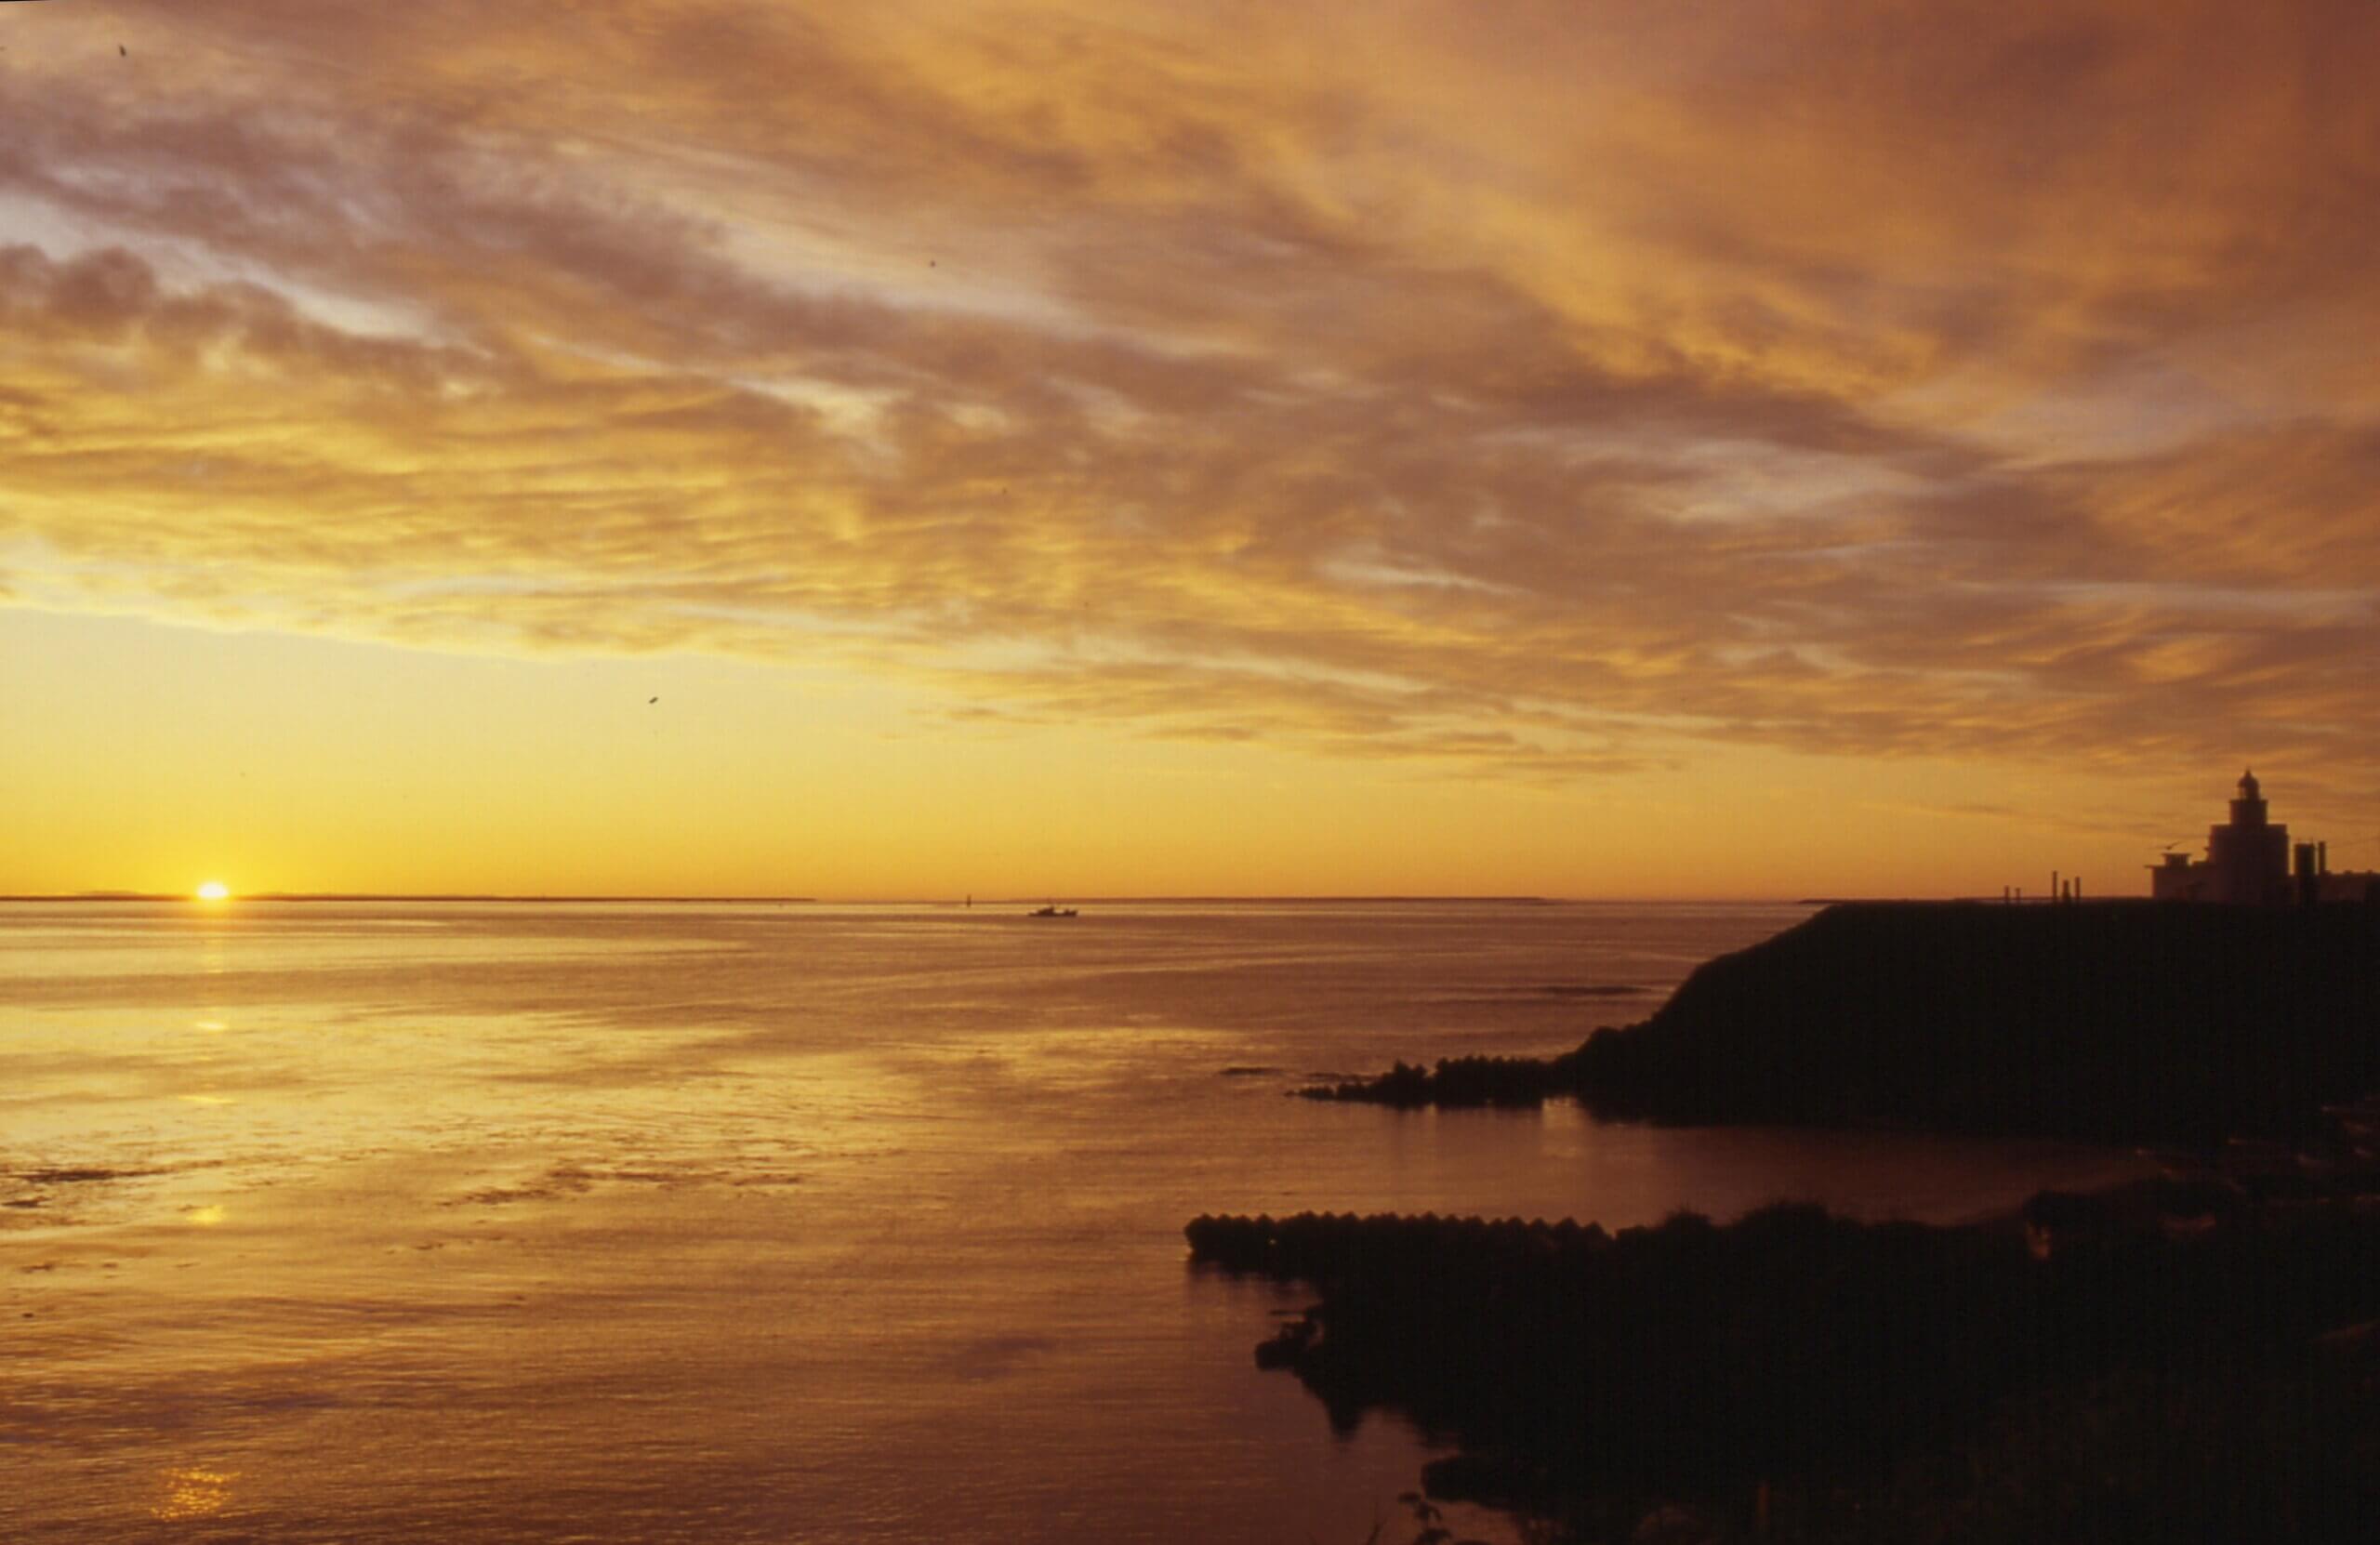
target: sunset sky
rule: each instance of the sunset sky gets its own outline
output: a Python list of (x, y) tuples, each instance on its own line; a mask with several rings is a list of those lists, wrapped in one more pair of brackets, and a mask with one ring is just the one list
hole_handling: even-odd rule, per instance
[(905, 896), (1420, 891), (1658, 897), (1990, 893), (2079, 871), (2093, 893), (2139, 892), (2159, 847), (2200, 844), (2242, 766), (2340, 868), (2380, 864), (2380, 5), (1559, 0), (1488, 4), (669, 0), (50, 0), (0, 10), (0, 892), (192, 888)]

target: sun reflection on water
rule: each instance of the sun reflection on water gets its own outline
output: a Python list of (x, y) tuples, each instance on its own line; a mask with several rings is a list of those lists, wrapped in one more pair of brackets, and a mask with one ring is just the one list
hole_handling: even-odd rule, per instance
[[(1460, 1043), (1500, 1053), (1570, 1034), (1569, 1008), (1529, 984), (1587, 981), (1575, 914), (1416, 921), (1358, 953), (1329, 916), (1163, 918), (1130, 948), (1094, 933), (1031, 958), (905, 912), (880, 921), (421, 907), (390, 918), (302, 908), (218, 921), (225, 978), (205, 984), (189, 918), (73, 912), (82, 934), (0, 983), (9, 1075), (0, 1099), (0, 1240), (32, 1250), (3, 1320), (15, 1358), (0, 1406), (37, 1410), (55, 1441), (18, 1446), (0, 1468), (0, 1545), (157, 1536), (288, 1545), (318, 1539), (336, 1486), (371, 1485), (374, 1513), (337, 1530), (355, 1545), (468, 1538), (774, 1538), (796, 1509), (824, 1536), (883, 1544), (946, 1533), (953, 1506), (1051, 1538), (1163, 1538), (1170, 1519), (1207, 1511), (1235, 1531), (1361, 1540), (1373, 1499), (1408, 1485), (1429, 1455), (1399, 1426), (1372, 1422), (1347, 1446), (1293, 1383), (1265, 1388), (1248, 1367), (1273, 1290), (1235, 1298), (1183, 1272), (1178, 1220), (1213, 1207), (1539, 1212), (1648, 1222), (1678, 1204), (1731, 1213), (1792, 1175), (1813, 1195), (1887, 1167), (1795, 1139), (1746, 1146), (1592, 1123), (1572, 1106), (1517, 1120), (1314, 1112), (1280, 1093), (1315, 1069), (1366, 1067)], [(1715, 925), (1657, 919), (1658, 958), (1594, 934), (1595, 971), (1659, 994), (1692, 961), (1739, 941)], [(2007, 1176), (1980, 1163), (1911, 1193), (1935, 1211)], [(691, 971), (679, 937), (732, 938)], [(588, 1392), (586, 1420), (555, 1419), (559, 1389)], [(679, 1508), (682, 1524), (633, 1504), (590, 1516), (609, 1496)], [(785, 1433), (800, 1429), (815, 1459), (785, 1467)], [(87, 1460), (108, 1444), (135, 1470)], [(20, 987), (51, 1008), (18, 1012)]]
[(198, 1468), (176, 1468), (164, 1473), (165, 1496), (151, 1511), (153, 1517), (163, 1521), (178, 1521), (214, 1516), (221, 1512), (229, 1503), (231, 1483), (237, 1478), (237, 1472), (221, 1472)]

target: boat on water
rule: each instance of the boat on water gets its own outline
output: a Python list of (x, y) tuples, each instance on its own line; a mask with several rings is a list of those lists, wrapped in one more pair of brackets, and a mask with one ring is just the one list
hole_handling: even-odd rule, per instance
[(1061, 908), (1051, 904), (1028, 913), (1027, 917), (1040, 918), (1072, 918), (1078, 915), (1078, 909), (1071, 907)]

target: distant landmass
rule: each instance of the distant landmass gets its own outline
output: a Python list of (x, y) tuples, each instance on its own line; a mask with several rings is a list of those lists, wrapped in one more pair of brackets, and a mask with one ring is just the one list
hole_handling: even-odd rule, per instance
[[(1216, 895), (1069, 896), (1065, 899), (1078, 905), (1558, 905), (1556, 899), (1531, 895), (1491, 895), (1348, 894), (1344, 895)], [(975, 899), (975, 905), (1009, 905), (1042, 903), (1048, 896)]]

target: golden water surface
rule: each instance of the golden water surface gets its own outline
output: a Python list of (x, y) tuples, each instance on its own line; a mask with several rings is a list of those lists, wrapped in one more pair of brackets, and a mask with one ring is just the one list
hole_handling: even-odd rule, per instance
[[(1641, 1018), (1697, 961), (1795, 921), (1794, 908), (1472, 905), (1108, 906), (1063, 923), (1026, 919), (1021, 907), (7, 905), (0, 924), (0, 1541), (1361, 1540), (1431, 1451), (1392, 1420), (1340, 1439), (1293, 1380), (1251, 1367), (1274, 1310), (1302, 1297), (1189, 1269), (1179, 1229), (1196, 1212), (1397, 1209), (1647, 1221), (1682, 1204), (1726, 1216), (1779, 1195), (1815, 1195), (1866, 1213), (1953, 1218), (2126, 1167), (2122, 1157), (2039, 1145), (1598, 1126), (1565, 1103), (1536, 1113), (1402, 1113), (1283, 1099), (1304, 1077), (1458, 1051), (1555, 1051), (1596, 1023)], [(1509, 1538), (1501, 1520), (1463, 1512), (1465, 1533)]]

